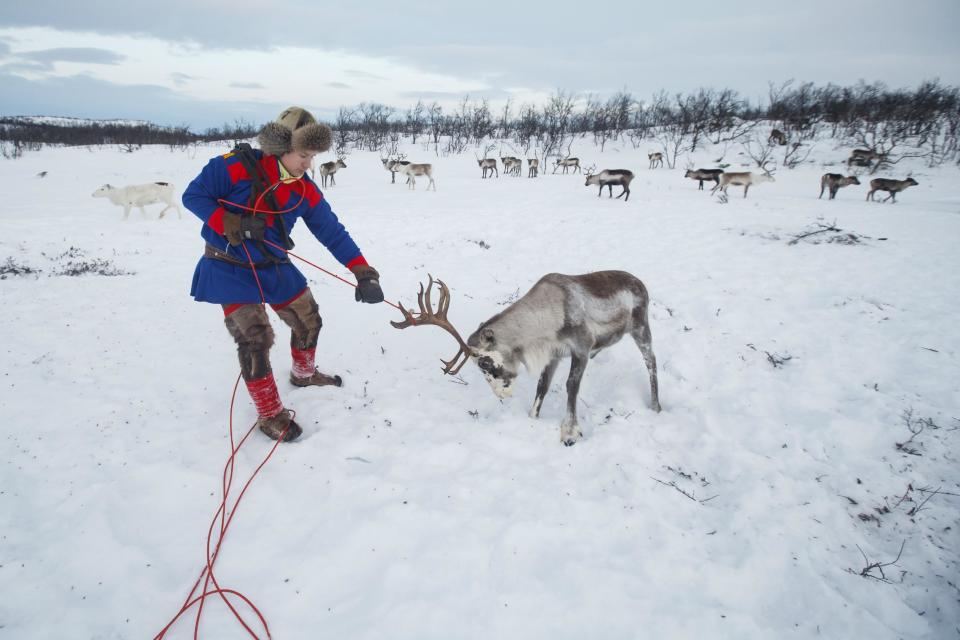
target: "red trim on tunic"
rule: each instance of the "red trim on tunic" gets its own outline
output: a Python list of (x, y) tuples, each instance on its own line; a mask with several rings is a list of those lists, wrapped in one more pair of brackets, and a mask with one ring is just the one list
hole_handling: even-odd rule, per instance
[(208, 219), (207, 223), (213, 230), (222, 235), (224, 234), (224, 224), (223, 219), (226, 212), (223, 207), (218, 207)]
[(370, 266), (365, 259), (361, 254), (346, 264), (347, 268), (352, 270), (353, 267), (360, 266)]
[(280, 310), (286, 307), (291, 304), (304, 294), (307, 290), (306, 286), (305, 288), (288, 300), (280, 304), (271, 304), (271, 307), (276, 311)]
[(224, 317), (228, 316), (246, 304), (247, 303), (238, 303), (236, 304), (230, 304), (224, 306)]
[(241, 180), (249, 180), (250, 178), (249, 174), (244, 166), (241, 162), (238, 161), (227, 165), (227, 170), (232, 183), (236, 183)]

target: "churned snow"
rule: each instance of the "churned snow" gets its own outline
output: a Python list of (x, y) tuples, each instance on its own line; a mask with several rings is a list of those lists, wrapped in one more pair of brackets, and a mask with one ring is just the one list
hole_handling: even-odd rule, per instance
[[(559, 442), (566, 370), (561, 366), (538, 421), (528, 417), (537, 377), (524, 375), (512, 400), (500, 403), (471, 363), (457, 379), (442, 375), (439, 360), (456, 352), (455, 341), (436, 327), (391, 328), (397, 309), (355, 303), (351, 287), (304, 265), (324, 320), (317, 354), (320, 370), (344, 377), (345, 387), (296, 389), (285, 380), (290, 364), (287, 327), (271, 312), (278, 340), (271, 355), (283, 398), (306, 431), (297, 443), (281, 445), (249, 489), (226, 538), (216, 571), (222, 586), (243, 592), (265, 614), (274, 638), (440, 639), (539, 638), (951, 638), (960, 634), (960, 453), (960, 295), (960, 177), (956, 167), (901, 166), (881, 176), (918, 179), (893, 205), (864, 202), (869, 175), (831, 201), (817, 199), (820, 174), (840, 171), (848, 150), (824, 139), (804, 166), (721, 202), (677, 169), (648, 170), (647, 148), (573, 146), (586, 165), (635, 171), (630, 202), (598, 197), (579, 174), (482, 180), (474, 155), (443, 157), (408, 144), (407, 159), (434, 163), (437, 193), (392, 184), (376, 153), (352, 152), (326, 196), (381, 277), (387, 298), (414, 307), (418, 283), (432, 273), (453, 289), (449, 317), (465, 335), (547, 274), (627, 269), (647, 284), (663, 413), (650, 411), (648, 378), (639, 352), (629, 339), (601, 353), (587, 365), (578, 408), (585, 439), (569, 449)], [(174, 616), (202, 567), (207, 528), (219, 501), (230, 397), (239, 369), (219, 307), (192, 301), (187, 292), (202, 246), (196, 217), (156, 219), (160, 204), (123, 222), (121, 209), (90, 195), (100, 185), (172, 181), (179, 193), (220, 148), (48, 148), (2, 162), (0, 230), (1, 318), (0, 638), (152, 638)], [(202, 638), (249, 638), (221, 601), (210, 599), (201, 624)], [(274, 443), (256, 431), (240, 451), (234, 493)], [(300, 224), (295, 252), (344, 276), (349, 276)], [(234, 414), (241, 434), (256, 417), (243, 391)], [(192, 611), (165, 637), (193, 637)], [(709, 149), (691, 159), (697, 167), (711, 168), (719, 152)], [(266, 637), (252, 612), (237, 603), (253, 630)], [(745, 158), (731, 151), (724, 160), (740, 171)]]

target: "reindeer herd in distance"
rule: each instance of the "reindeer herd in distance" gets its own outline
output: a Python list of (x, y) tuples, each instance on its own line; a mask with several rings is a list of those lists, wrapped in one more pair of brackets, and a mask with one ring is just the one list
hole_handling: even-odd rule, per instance
[[(608, 187), (608, 197), (612, 198), (613, 186), (622, 187), (617, 197), (629, 201), (631, 183), (635, 176), (632, 171), (625, 169), (605, 169), (597, 172), (595, 164), (583, 170), (579, 157), (568, 157), (554, 160), (552, 175), (562, 168), (562, 174), (579, 173), (585, 177), (585, 186), (599, 186), (598, 197), (602, 195), (603, 188)], [(730, 186), (743, 186), (745, 199), (751, 186), (776, 181), (772, 172), (763, 167), (762, 172), (729, 172), (719, 168), (709, 169), (688, 169), (683, 177), (698, 181), (698, 189), (703, 190), (704, 182), (715, 182), (710, 194), (720, 191), (725, 197)], [(432, 163), (413, 163), (405, 159), (405, 154), (398, 154), (393, 158), (381, 158), (383, 168), (391, 173), (391, 183), (396, 183), (396, 174), (405, 175), (408, 188), (415, 189), (417, 177), (426, 176), (429, 180), (427, 188), (436, 191)], [(871, 180), (866, 200), (873, 201), (876, 191), (886, 191), (889, 195), (883, 201), (896, 201), (896, 194), (919, 183), (911, 177), (904, 180), (877, 178)], [(830, 200), (835, 199), (840, 188), (861, 184), (857, 176), (827, 173), (821, 177), (819, 199), (828, 191)], [(874, 162), (883, 163), (886, 159), (884, 155), (873, 150), (853, 149), (847, 161), (847, 167), (871, 167)], [(323, 187), (336, 185), (335, 174), (339, 168), (347, 168), (342, 155), (335, 161), (323, 163), (319, 169)], [(504, 176), (521, 177), (524, 159), (501, 155), (499, 159)], [(497, 158), (481, 158), (476, 156), (482, 179), (500, 177), (501, 173)], [(787, 145), (789, 140), (781, 130), (773, 129), (768, 139), (768, 145)], [(537, 178), (540, 173), (540, 159), (530, 157), (527, 161), (527, 178)], [(648, 156), (650, 170), (664, 167), (663, 152), (650, 152)]]

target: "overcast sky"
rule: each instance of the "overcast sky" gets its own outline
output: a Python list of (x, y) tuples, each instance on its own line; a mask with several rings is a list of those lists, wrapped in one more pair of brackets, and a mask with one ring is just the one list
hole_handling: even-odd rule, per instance
[(938, 78), (945, 84), (960, 85), (960, 0), (921, 0), (909, 3), (882, 0), (687, 2), (540, 2), (415, 2), (347, 0), (337, 4), (323, 1), (186, 0), (65, 3), (61, 0), (21, 0), (0, 3), (0, 115), (52, 115), (101, 118), (131, 118), (201, 129), (241, 119), (260, 124), (291, 104), (304, 105), (320, 117), (331, 117), (339, 107), (374, 101), (404, 109), (421, 99), (451, 107), (466, 94), (501, 105), (506, 98), (539, 104), (555, 89), (604, 96), (623, 88), (644, 99), (660, 90), (688, 92), (699, 87), (731, 87), (756, 103), (766, 96), (768, 83), (789, 80), (844, 84), (881, 80), (893, 87), (915, 87), (921, 80)]

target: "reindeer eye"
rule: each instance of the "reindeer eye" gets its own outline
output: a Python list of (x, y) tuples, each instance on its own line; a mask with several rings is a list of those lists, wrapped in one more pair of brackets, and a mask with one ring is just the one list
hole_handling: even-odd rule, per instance
[(484, 342), (492, 344), (495, 340), (494, 332), (490, 329), (486, 329), (482, 331), (481, 336)]
[(487, 356), (482, 356), (484, 357), (479, 358), (477, 363), (480, 369), (484, 371), (488, 372), (492, 370), (494, 366), (493, 362), (491, 358)]

